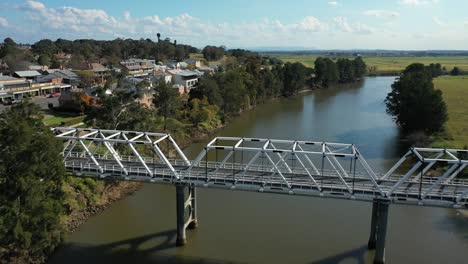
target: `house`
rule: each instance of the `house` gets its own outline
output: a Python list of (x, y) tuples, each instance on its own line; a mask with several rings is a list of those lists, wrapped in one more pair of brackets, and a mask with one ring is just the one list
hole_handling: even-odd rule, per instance
[(142, 76), (146, 76), (153, 72), (156, 66), (156, 61), (154, 60), (138, 59), (128, 59), (130, 60), (122, 61), (121, 60), (120, 65), (128, 71), (129, 75), (136, 76), (134, 77)]
[(187, 63), (188, 66), (192, 66), (196, 68), (198, 68), (202, 66), (201, 61), (197, 59), (185, 59), (184, 62)]
[(90, 63), (88, 68), (96, 74), (98, 75), (102, 75), (107, 73), (111, 70), (107, 68), (106, 67), (99, 63)]
[(52, 73), (56, 76), (63, 79), (63, 83), (71, 85), (71, 87), (75, 88), (79, 85), (80, 79), (77, 74), (69, 70), (57, 70)]
[(171, 60), (173, 61), (167, 61), (166, 64), (169, 68), (176, 70), (180, 70), (181, 68), (180, 64), (178, 63), (180, 62), (175, 61)]
[(164, 79), (166, 83), (171, 83), (172, 81), (172, 75), (169, 73), (165, 71), (155, 71), (153, 74), (154, 77), (152, 79), (153, 81), (158, 80)]
[(197, 72), (188, 70), (180, 70), (175, 69), (166, 71), (172, 75), (173, 84), (182, 85), (187, 93), (198, 84), (198, 81), (199, 75)]
[(29, 80), (34, 80), (36, 77), (41, 75), (42, 74), (35, 70), (31, 70), (29, 71), (17, 71), (13, 73), (13, 77), (22, 78)]

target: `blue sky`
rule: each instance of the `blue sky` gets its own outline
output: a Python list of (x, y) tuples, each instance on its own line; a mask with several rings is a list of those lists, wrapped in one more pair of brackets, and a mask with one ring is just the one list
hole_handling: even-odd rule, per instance
[(73, 39), (84, 38), (104, 39), (127, 38), (148, 38), (155, 39), (158, 32), (167, 37), (199, 47), (209, 44), (233, 47), (298, 47), (328, 49), (468, 49), (468, 1), (462, 0), (283, 0), (238, 0), (234, 1), (208, 0), (140, 0), (136, 1), (112, 0), (27, 0), (3, 0), (0, 4), (0, 38), (11, 37), (17, 41), (31, 43), (44, 38), (54, 39), (59, 38)]

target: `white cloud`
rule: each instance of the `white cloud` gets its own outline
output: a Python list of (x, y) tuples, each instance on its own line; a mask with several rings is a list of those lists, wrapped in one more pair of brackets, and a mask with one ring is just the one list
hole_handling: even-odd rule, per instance
[(402, 5), (410, 6), (414, 7), (421, 6), (426, 6), (431, 4), (435, 4), (439, 2), (439, 0), (401, 0), (398, 2)]
[(8, 20), (2, 17), (0, 17), (0, 27), (8, 27), (9, 25), (9, 24)]
[[(345, 16), (332, 17), (320, 19), (315, 16), (299, 17), (295, 20), (286, 22), (278, 19), (256, 19), (243, 22), (208, 22), (202, 17), (196, 17), (186, 13), (167, 17), (155, 12), (143, 17), (138, 17), (129, 11), (123, 12), (119, 15), (112, 15), (102, 9), (83, 9), (69, 6), (51, 7), (42, 0), (30, 0), (12, 9), (16, 16), (15, 25), (10, 21), (6, 21), (8, 27), (4, 28), (5, 21), (0, 18), (0, 31), (6, 36), (10, 36), (20, 42), (32, 42), (45, 38), (54, 39), (58, 38), (73, 39), (87, 38), (102, 39), (129, 38), (137, 39), (142, 38), (156, 39), (156, 33), (161, 33), (163, 38), (169, 37), (179, 42), (201, 47), (208, 44), (215, 45), (225, 45), (231, 47), (285, 46), (298, 45), (305, 47), (314, 47), (327, 49), (340, 48), (389, 48), (416, 49), (429, 48), (433, 49), (452, 48), (461, 49), (468, 40), (468, 35), (450, 31), (445, 28), (430, 28), (418, 30), (410, 25), (399, 28), (399, 23), (393, 18), (397, 17), (398, 13), (382, 9), (368, 10), (360, 14), (385, 19), (384, 23), (364, 24)], [(423, 35), (411, 36), (414, 31), (428, 35), (426, 40)], [(429, 0), (417, 0), (421, 2), (435, 3)], [(426, 21), (431, 19), (433, 15), (426, 15)], [(464, 26), (462, 21), (462, 26), (468, 30), (468, 22)], [(442, 16), (439, 22), (446, 22)]]
[(336, 1), (329, 1), (328, 4), (335, 7), (338, 6), (340, 6), (340, 4)]
[(385, 10), (368, 10), (363, 12), (364, 15), (369, 16), (380, 17), (390, 19), (399, 17), (400, 14), (397, 12)]
[(321, 22), (316, 18), (312, 16), (308, 16), (294, 24), (290, 25), (290, 27), (306, 31), (319, 31), (324, 30), (326, 29), (326, 25)]
[(436, 24), (440, 26), (443, 26), (447, 24), (441, 20), (440, 19), (440, 18), (433, 16), (435, 17), (432, 17), (433, 22)]
[(372, 34), (375, 30), (372, 28), (364, 24), (360, 23), (349, 23), (346, 17), (335, 17), (334, 20), (335, 24), (338, 28), (340, 30), (347, 33), (364, 34)]

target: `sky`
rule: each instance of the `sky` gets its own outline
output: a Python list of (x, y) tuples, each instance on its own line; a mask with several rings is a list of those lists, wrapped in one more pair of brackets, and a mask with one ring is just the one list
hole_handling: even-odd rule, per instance
[(10, 36), (16, 41), (22, 43), (33, 43), (41, 39), (77, 39), (88, 38), (106, 40), (121, 38), (144, 38), (157, 39), (156, 34), (161, 32), (162, 38), (168, 37), (182, 43), (200, 47), (207, 45), (224, 45), (230, 48), (285, 47), (325, 49), (378, 49), (423, 50), (433, 49), (444, 50), (468, 50), (468, 0), (269, 0), (84, 0), (0, 0), (0, 40)]

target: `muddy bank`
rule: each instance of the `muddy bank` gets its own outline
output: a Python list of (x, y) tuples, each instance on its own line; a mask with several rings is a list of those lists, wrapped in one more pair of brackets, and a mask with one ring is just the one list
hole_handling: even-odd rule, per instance
[(67, 220), (65, 224), (65, 228), (67, 233), (71, 233), (78, 229), (81, 224), (85, 223), (87, 219), (101, 212), (110, 206), (114, 202), (134, 193), (142, 187), (143, 183), (131, 182), (121, 182), (117, 184), (106, 189), (106, 190), (102, 195), (101, 200), (98, 205), (88, 207), (82, 210), (74, 211), (69, 215)]

